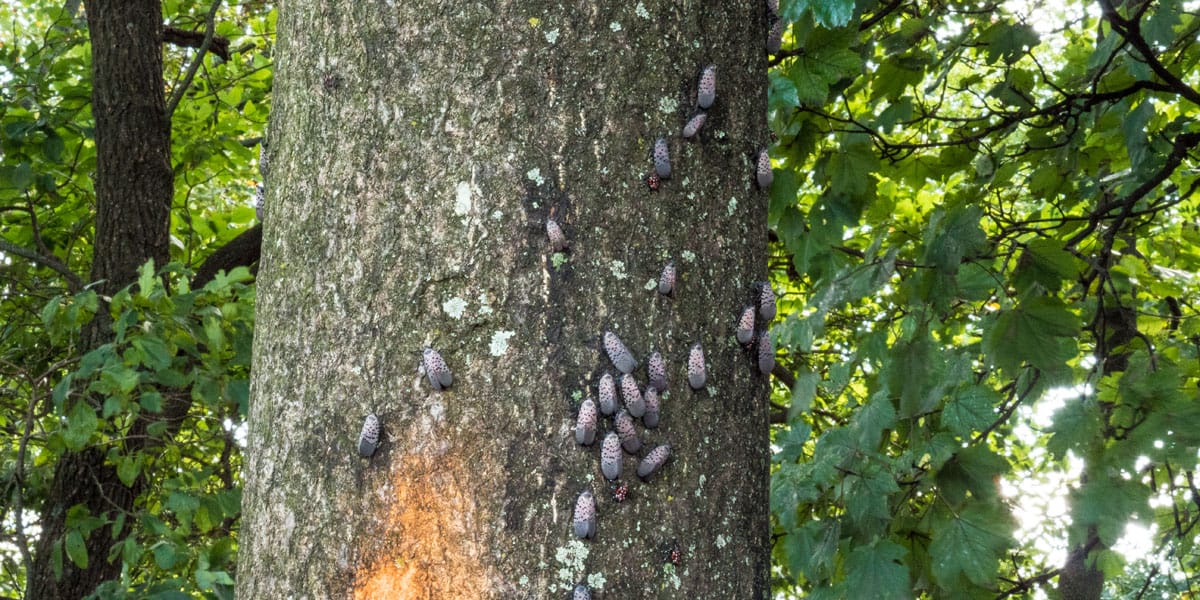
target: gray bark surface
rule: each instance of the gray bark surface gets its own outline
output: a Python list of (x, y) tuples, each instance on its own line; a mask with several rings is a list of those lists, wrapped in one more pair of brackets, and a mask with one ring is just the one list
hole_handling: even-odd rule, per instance
[[(764, 5), (710, 3), (380, 2), (296, 0), (280, 7), (271, 163), (261, 263), (238, 595), (245, 598), (563, 598), (581, 580), (605, 598), (764, 598), (769, 590), (767, 381), (732, 336), (736, 318), (766, 271), (766, 194), (754, 188), (752, 154), (767, 143)], [(600, 346), (605, 329), (617, 332), (639, 360), (637, 379), (645, 387), (647, 358), (655, 348), (666, 356), (670, 386), (657, 430), (637, 429), (645, 444), (639, 455), (669, 441), (674, 455), (647, 483), (636, 478), (637, 458), (625, 456), (622, 479), (630, 485), (629, 498), (618, 504), (599, 468), (599, 440), (613, 425), (603, 418), (595, 446), (581, 447), (574, 442), (574, 413), (610, 363)], [(684, 141), (679, 132), (694, 111), (698, 73), (710, 62), (718, 66), (717, 97), (699, 141)], [(573, 536), (572, 511), (580, 491), (590, 487), (599, 502), (597, 537), (582, 542)], [(455, 374), (452, 388), (436, 393), (417, 369), (426, 343), (439, 350)], [(641, 179), (653, 169), (650, 150), (659, 135), (671, 141), (673, 177), (652, 193)], [(687, 387), (684, 366), (689, 348), (698, 339), (707, 353), (709, 389), (696, 394)], [(383, 421), (382, 446), (369, 461), (356, 453), (357, 436), (369, 412)], [(550, 214), (563, 226), (571, 248), (556, 259), (544, 230)], [(658, 273), (670, 257), (680, 272), (674, 299), (657, 294)], [(669, 563), (669, 549), (678, 545), (679, 564)]]

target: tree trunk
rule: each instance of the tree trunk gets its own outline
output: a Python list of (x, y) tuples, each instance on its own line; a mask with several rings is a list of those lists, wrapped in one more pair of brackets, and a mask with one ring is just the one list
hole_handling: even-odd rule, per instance
[[(272, 125), (272, 183), (268, 193), (261, 265), (238, 592), (244, 598), (558, 598), (582, 580), (610, 598), (766, 598), (769, 594), (767, 380), (732, 336), (735, 319), (766, 272), (766, 194), (753, 186), (752, 154), (767, 142), (763, 4), (674, 3), (563, 4), (532, 0), (507, 3), (298, 0), (281, 7)], [(647, 447), (670, 442), (672, 459), (645, 483), (636, 477), (637, 458), (624, 456), (622, 480), (630, 485), (629, 498), (618, 504), (599, 468), (599, 445), (577, 446), (573, 432), (576, 410), (611, 364), (601, 348), (605, 329), (618, 333), (640, 362), (635, 374), (644, 387), (651, 349), (666, 356), (670, 388), (657, 430), (636, 429)], [(682, 140), (679, 131), (695, 110), (697, 78), (707, 63), (718, 65), (717, 98), (697, 142)], [(449, 391), (435, 392), (417, 370), (425, 344), (440, 350), (455, 375)], [(597, 496), (598, 534), (583, 542), (572, 535), (572, 508), (585, 488)], [(658, 136), (668, 138), (673, 174), (653, 193), (643, 181)], [(355, 454), (362, 419), (372, 412), (383, 422), (382, 448), (369, 461)], [(689, 390), (684, 371), (690, 345), (702, 341), (708, 361), (706, 391)], [(556, 257), (547, 239), (545, 221), (551, 215), (563, 225), (571, 247)], [(659, 296), (655, 283), (668, 258), (680, 269), (674, 297)], [(613, 425), (604, 417), (598, 439)]]
[[(168, 232), (173, 183), (170, 162), (170, 134), (163, 95), (161, 40), (162, 18), (159, 0), (92, 0), (86, 6), (93, 57), (93, 86), (92, 103), (97, 151), (95, 186), (97, 211), (91, 280), (98, 282), (100, 295), (107, 297), (136, 279), (137, 269), (151, 257), (161, 266), (169, 257)], [(39, 523), (42, 531), (36, 546), (32, 572), (28, 574), (27, 600), (80, 598), (90, 594), (99, 583), (120, 575), (121, 562), (111, 563), (106, 559), (114, 537), (109, 527), (100, 527), (85, 539), (88, 557), (87, 567), (79, 570), (56, 549), (66, 531), (67, 510), (81, 504), (92, 514), (112, 519), (131, 508), (137, 492), (122, 484), (101, 449), (87, 449), (81, 452), (64, 454), (56, 468), (51, 497), (45, 502)], [(95, 348), (111, 339), (111, 324), (106, 310), (100, 310), (84, 332), (83, 348)], [(62, 578), (56, 577), (56, 562), (62, 562)]]

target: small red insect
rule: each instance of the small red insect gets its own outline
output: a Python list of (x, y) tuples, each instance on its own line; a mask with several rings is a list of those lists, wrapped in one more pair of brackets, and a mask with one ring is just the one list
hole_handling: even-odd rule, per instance
[(681, 552), (677, 544), (671, 550), (669, 554), (669, 558), (670, 562), (674, 565), (679, 565), (681, 558)]
[(617, 485), (613, 492), (613, 498), (617, 503), (623, 502), (627, 499), (629, 492), (629, 485), (623, 482)]
[(651, 191), (658, 191), (661, 181), (659, 177), (656, 172), (651, 172), (645, 177), (645, 182)]

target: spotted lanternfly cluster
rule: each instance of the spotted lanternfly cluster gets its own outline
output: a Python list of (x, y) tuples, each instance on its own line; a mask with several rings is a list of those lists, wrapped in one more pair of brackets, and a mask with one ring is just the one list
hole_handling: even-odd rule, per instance
[(265, 187), (261, 184), (257, 184), (255, 190), (254, 202), (256, 217), (260, 222), (263, 220), (263, 216), (265, 204)]
[(699, 390), (705, 387), (706, 381), (706, 371), (704, 353), (700, 342), (697, 342), (690, 348), (687, 367), (687, 379), (690, 387), (694, 390)]
[(596, 533), (596, 509), (594, 497), (590, 490), (585, 490), (578, 495), (573, 517), (573, 524), (574, 534), (581, 539), (593, 539)]
[(617, 484), (613, 491), (613, 498), (617, 503), (623, 502), (627, 499), (629, 492), (629, 484), (622, 482)]
[(645, 427), (651, 429), (657, 428), (659, 421), (659, 404), (660, 402), (658, 390), (653, 386), (647, 386), (644, 395), (645, 411), (642, 417)]
[(554, 218), (548, 218), (545, 225), (548, 237), (554, 252), (562, 252), (569, 246), (564, 233), (561, 227)]
[(621, 443), (618, 434), (614, 432), (609, 432), (605, 437), (601, 445), (601, 470), (604, 476), (609, 480), (614, 480), (620, 477), (621, 467)]
[(715, 99), (716, 75), (716, 65), (708, 65), (702, 71), (697, 88), (697, 103), (700, 108), (705, 109), (710, 108)]
[(626, 410), (622, 410), (614, 417), (614, 426), (623, 449), (630, 454), (635, 454), (642, 448), (641, 440), (638, 438), (632, 416)]
[(381, 427), (380, 422), (375, 414), (369, 414), (366, 418), (362, 427), (358, 441), (357, 449), (358, 453), (361, 457), (368, 458), (374, 454), (380, 445), (380, 435)]
[(703, 112), (698, 112), (685, 125), (682, 132), (683, 138), (692, 138), (697, 134), (706, 122), (707, 115)]
[(742, 311), (737, 323), (735, 330), (735, 336), (739, 344), (744, 346), (748, 345), (753, 341), (753, 337), (755, 326), (755, 307), (751, 306), (746, 306)]
[(590, 588), (583, 584), (579, 584), (574, 589), (572, 595), (572, 600), (592, 600)]
[(621, 377), (621, 383), (622, 397), (629, 414), (636, 418), (641, 418), (645, 412), (645, 402), (637, 382), (632, 374), (623, 374)]
[(451, 386), (453, 382), (453, 377), (451, 372), (441, 355), (435, 350), (426, 346), (423, 350), (423, 356), (422, 361), (425, 372), (430, 383), (435, 390), (441, 391)]
[(775, 351), (773, 342), (767, 330), (764, 330), (759, 333), (757, 343), (757, 361), (759, 372), (764, 375), (770, 374), (775, 365)]
[(656, 447), (649, 452), (643, 459), (638, 466), (637, 473), (640, 478), (646, 479), (655, 472), (662, 467), (669, 458), (671, 454), (671, 448), (669, 444), (665, 444)]
[(649, 386), (654, 388), (661, 392), (665, 392), (668, 386), (667, 382), (665, 362), (662, 356), (659, 352), (655, 351), (648, 360), (647, 372), (648, 371)]
[(631, 373), (636, 367), (637, 363), (632, 354), (622, 341), (615, 334), (607, 330), (604, 334), (603, 342), (606, 353), (615, 367), (622, 373)]
[(598, 419), (596, 406), (590, 398), (584, 400), (580, 407), (577, 420), (575, 437), (578, 444), (587, 446), (594, 443), (597, 429), (597, 423)]
[(676, 280), (676, 268), (673, 261), (668, 260), (661, 272), (658, 284), (658, 292), (663, 295), (668, 296), (672, 296), (675, 288)]
[(660, 179), (669, 179), (671, 174), (671, 167), (668, 143), (665, 138), (658, 138), (655, 143), (653, 153), (653, 160), (656, 173)]
[(600, 412), (607, 416), (613, 414), (616, 410), (616, 392), (615, 381), (611, 373), (605, 372), (600, 379), (598, 386), (598, 392)]
[(756, 159), (756, 181), (759, 188), (765, 190), (769, 188), (773, 180), (773, 171), (771, 165), (770, 158), (767, 149), (763, 148), (758, 153)]

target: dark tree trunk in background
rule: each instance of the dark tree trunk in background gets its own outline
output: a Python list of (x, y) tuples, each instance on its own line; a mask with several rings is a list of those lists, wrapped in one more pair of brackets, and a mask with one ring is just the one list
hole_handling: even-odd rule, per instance
[[(93, 0), (85, 3), (93, 55), (93, 85), (92, 104), (97, 152), (95, 240), (91, 280), (102, 282), (96, 289), (105, 298), (136, 279), (136, 269), (152, 257), (158, 266), (166, 263), (169, 255), (168, 232), (173, 183), (170, 161), (170, 131), (165, 109), (161, 51), (162, 14), (159, 0)], [(55, 579), (54, 564), (65, 531), (67, 510), (80, 503), (92, 514), (113, 518), (132, 507), (137, 492), (121, 483), (113, 467), (106, 465), (102, 448), (64, 455), (56, 469), (51, 498), (47, 500), (40, 518), (42, 533), (36, 545), (33, 570), (28, 576), (27, 600), (59, 600), (86, 597), (99, 583), (120, 575), (120, 561), (112, 565), (107, 559), (113, 540), (109, 526), (99, 528), (85, 540), (89, 558), (86, 569), (79, 569), (61, 553), (63, 571), (61, 579)], [(111, 330), (107, 310), (101, 309), (84, 333), (84, 349), (92, 349), (110, 340)]]
[[(562, 598), (578, 581), (589, 580), (604, 598), (765, 599), (769, 594), (767, 382), (733, 338), (733, 321), (766, 271), (766, 194), (753, 187), (751, 154), (767, 142), (763, 3), (653, 3), (300, 0), (281, 5), (272, 125), (272, 186), (268, 192), (258, 298), (238, 596), (244, 598)], [(617, 504), (599, 469), (599, 446), (577, 447), (572, 432), (576, 408), (610, 364), (600, 349), (603, 330), (617, 331), (639, 359), (639, 383), (652, 348), (667, 356), (670, 386), (658, 430), (637, 429), (648, 447), (669, 441), (676, 453), (651, 482), (638, 481), (634, 457), (623, 460), (630, 498)], [(719, 66), (717, 98), (699, 142), (685, 142), (679, 132), (694, 110), (696, 77), (709, 62)], [(456, 378), (448, 392), (433, 392), (416, 370), (425, 343), (440, 349)], [(588, 542), (573, 538), (570, 517), (578, 494), (589, 487), (599, 500), (598, 535)], [(674, 174), (655, 194), (643, 182), (657, 136), (670, 140)], [(384, 445), (370, 461), (355, 456), (356, 438), (366, 414), (378, 413), (384, 425)], [(684, 381), (687, 350), (698, 339), (707, 351), (710, 388), (694, 394)], [(659, 297), (653, 285), (669, 257), (681, 270), (675, 299)], [(550, 213), (563, 225), (572, 246), (554, 259), (543, 226)], [(676, 544), (680, 563), (667, 563)]]

